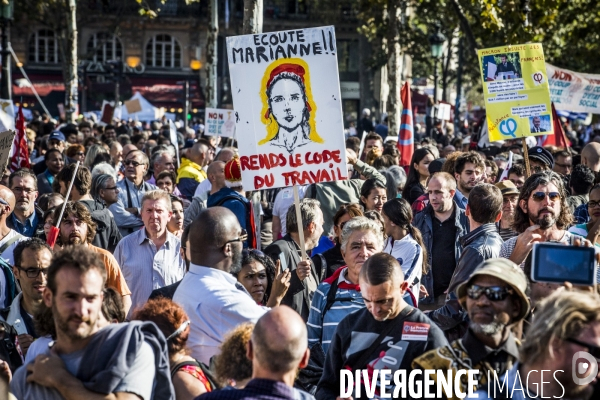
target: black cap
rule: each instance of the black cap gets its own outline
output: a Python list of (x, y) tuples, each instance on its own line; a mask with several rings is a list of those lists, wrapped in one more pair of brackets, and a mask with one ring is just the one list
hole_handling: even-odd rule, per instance
[(547, 150), (539, 146), (535, 146), (528, 150), (529, 158), (543, 162), (548, 168), (552, 169), (554, 164), (554, 159), (551, 153)]

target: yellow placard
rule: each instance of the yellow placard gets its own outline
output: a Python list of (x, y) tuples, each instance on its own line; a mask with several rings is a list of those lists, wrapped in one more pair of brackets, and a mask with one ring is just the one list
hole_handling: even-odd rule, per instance
[(483, 85), (490, 141), (505, 140), (533, 136), (553, 134), (552, 115), (548, 82), (542, 45), (537, 43), (529, 44), (504, 46), (479, 50), (478, 54)]

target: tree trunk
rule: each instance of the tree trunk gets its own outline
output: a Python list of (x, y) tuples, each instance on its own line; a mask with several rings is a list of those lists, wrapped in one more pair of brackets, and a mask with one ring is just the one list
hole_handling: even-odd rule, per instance
[(207, 52), (206, 56), (207, 62), (207, 78), (206, 93), (207, 107), (214, 108), (218, 107), (217, 94), (217, 66), (218, 60), (217, 56), (218, 24), (218, 4), (217, 0), (209, 0), (209, 18), (207, 42)]
[(77, 66), (78, 62), (77, 49), (77, 35), (76, 12), (76, 0), (68, 0), (67, 24), (67, 28), (64, 53), (66, 57), (64, 63), (66, 68), (64, 72), (65, 88), (65, 110), (67, 122), (73, 123), (77, 112), (78, 96), (78, 79)]
[(400, 73), (401, 65), (399, 25), (400, 9), (398, 5), (398, 0), (388, 0), (387, 4), (388, 18), (387, 45), (388, 55), (387, 68), (389, 92), (387, 101), (388, 125), (388, 134), (394, 136), (398, 135), (401, 103), (400, 100)]
[(244, 0), (243, 28), (243, 34), (253, 34), (262, 33), (263, 25), (263, 0)]

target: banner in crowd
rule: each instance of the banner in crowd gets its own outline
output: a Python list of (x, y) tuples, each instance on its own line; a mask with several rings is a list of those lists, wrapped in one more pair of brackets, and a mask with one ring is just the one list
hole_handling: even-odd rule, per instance
[(600, 114), (600, 75), (587, 74), (574, 72), (566, 69), (559, 68), (549, 64), (546, 64), (551, 100), (554, 103), (557, 110), (563, 110), (586, 113)]
[(4, 171), (7, 166), (8, 160), (11, 152), (11, 148), (12, 148), (15, 135), (15, 131), (11, 130), (8, 130), (0, 132), (0, 168)]
[(15, 116), (16, 116), (12, 100), (0, 99), (0, 132), (8, 130), (15, 130)]
[(547, 134), (552, 131), (552, 116), (548, 83), (542, 45), (537, 43), (506, 46), (478, 50), (483, 84), (490, 141), (513, 139), (530, 136), (537, 136)]
[(236, 122), (236, 132), (242, 170), (242, 178), (247, 190), (254, 190), (347, 179), (343, 120), (337, 62), (337, 51), (334, 26), (321, 27), (232, 37), (227, 38), (227, 49)]
[(226, 109), (206, 108), (205, 115), (205, 128), (204, 135), (210, 136), (233, 137), (235, 132), (235, 114), (234, 110)]

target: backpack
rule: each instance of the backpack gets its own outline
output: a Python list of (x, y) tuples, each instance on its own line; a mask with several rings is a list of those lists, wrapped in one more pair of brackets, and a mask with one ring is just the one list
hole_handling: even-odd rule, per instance
[(13, 375), (17, 368), (23, 365), (24, 361), (22, 353), (19, 344), (16, 330), (13, 326), (4, 321), (0, 320), (0, 359), (8, 363), (10, 369)]
[[(254, 213), (252, 209), (252, 205), (250, 201), (246, 202), (242, 201), (239, 197), (230, 194), (230, 195), (225, 196), (215, 204), (212, 206), (222, 206), (226, 202), (230, 200), (235, 200), (241, 202), (244, 206), (246, 210), (246, 229), (248, 236), (247, 242), (249, 248), (256, 249), (257, 247), (256, 226), (255, 222)], [(251, 229), (248, 228), (251, 227)]]

